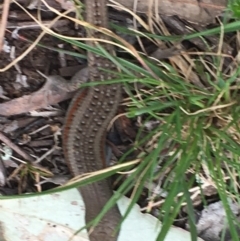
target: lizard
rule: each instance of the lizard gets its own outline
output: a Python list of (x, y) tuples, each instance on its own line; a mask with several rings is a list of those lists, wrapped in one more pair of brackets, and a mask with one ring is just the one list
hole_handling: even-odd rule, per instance
[[(115, 115), (121, 99), (121, 84), (105, 84), (78, 90), (71, 102), (68, 109), (63, 130), (63, 149), (65, 158), (69, 168), (74, 177), (84, 173), (88, 173), (102, 169), (106, 167), (105, 152), (105, 148), (106, 130), (111, 120)], [(96, 217), (111, 197), (113, 193), (109, 180), (103, 180), (79, 188), (85, 204), (86, 210), (85, 220), (87, 224)], [(116, 241), (119, 233), (114, 233), (117, 226), (121, 219), (121, 215), (118, 209), (117, 204), (109, 210), (92, 232), (88, 229), (90, 241)], [(110, 60), (95, 54), (87, 51), (88, 69), (87, 67), (89, 81), (106, 81), (114, 78), (113, 74), (105, 71), (102, 69), (111, 69), (112, 72), (117, 71), (116, 67)], [(85, 0), (86, 22), (95, 26), (108, 29), (108, 23), (107, 0)], [(87, 29), (87, 37), (109, 40), (109, 37), (94, 29)], [(112, 54), (114, 50), (112, 45), (104, 42), (100, 44), (107, 51)], [(73, 77), (72, 82), (78, 83), (81, 78), (79, 73)], [(91, 41), (87, 43), (91, 46), (96, 46), (96, 42)]]

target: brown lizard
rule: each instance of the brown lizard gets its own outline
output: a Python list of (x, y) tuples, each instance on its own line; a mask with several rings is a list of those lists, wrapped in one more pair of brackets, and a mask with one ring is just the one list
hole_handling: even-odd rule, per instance
[[(105, 146), (106, 130), (111, 120), (114, 116), (121, 100), (121, 88), (119, 84), (111, 84), (109, 85), (100, 85), (82, 90), (77, 92), (70, 105), (67, 114), (63, 134), (63, 146), (65, 158), (71, 171), (74, 176), (99, 170), (106, 167), (105, 158)], [(93, 220), (100, 212), (111, 197), (113, 193), (109, 180), (104, 180), (79, 188), (84, 201), (86, 209), (86, 215), (85, 219), (87, 223)], [(103, 218), (100, 222), (89, 235), (91, 241), (117, 241), (118, 233), (113, 236), (115, 230), (121, 218), (121, 216), (117, 206), (113, 206)], [(100, 69), (111, 69), (111, 71), (116, 71), (116, 67), (107, 59), (92, 53), (88, 52), (88, 75), (90, 81), (106, 81), (114, 78), (114, 75)], [(108, 28), (108, 15), (107, 11), (106, 0), (85, 0), (86, 14), (86, 21), (91, 24), (100, 27)], [(94, 29), (87, 29), (88, 37), (108, 40), (110, 38)], [(110, 53), (113, 53), (113, 48), (110, 44), (104, 43), (100, 45)], [(77, 83), (80, 78), (78, 74), (72, 79)], [(96, 46), (96, 42), (89, 42), (89, 46)]]

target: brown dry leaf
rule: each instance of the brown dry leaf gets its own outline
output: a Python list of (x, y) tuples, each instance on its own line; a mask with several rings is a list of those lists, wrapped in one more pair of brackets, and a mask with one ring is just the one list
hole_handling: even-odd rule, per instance
[(227, 4), (227, 0), (180, 0), (136, 0), (109, 0), (110, 3), (118, 3), (130, 9), (133, 9), (133, 6), (136, 5), (135, 12), (149, 13), (151, 9), (151, 12), (157, 14), (165, 15), (169, 16), (176, 15), (181, 18), (187, 20), (191, 22), (196, 23), (203, 25), (213, 22), (215, 17), (219, 15), (226, 8)]
[(46, 107), (46, 106), (56, 104), (64, 100), (71, 98), (74, 94), (74, 92), (68, 92), (62, 85), (65, 81), (62, 77), (58, 76), (49, 76), (48, 79), (42, 88), (35, 92), (29, 95), (25, 95), (21, 97), (5, 102), (0, 104), (0, 112), (2, 116), (10, 116), (24, 113)]

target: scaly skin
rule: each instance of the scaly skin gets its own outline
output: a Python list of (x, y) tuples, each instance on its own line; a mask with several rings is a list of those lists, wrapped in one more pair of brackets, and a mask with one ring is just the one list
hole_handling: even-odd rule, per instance
[[(105, 167), (105, 146), (106, 130), (111, 120), (116, 113), (119, 104), (121, 100), (121, 87), (117, 84), (101, 85), (78, 91), (70, 104), (66, 118), (63, 134), (63, 146), (65, 158), (71, 171), (74, 176), (99, 170)], [(104, 180), (79, 188), (86, 207), (86, 223), (92, 221), (99, 213), (111, 197), (113, 193), (111, 186), (108, 180)], [(117, 241), (118, 233), (112, 236), (121, 218), (121, 216), (117, 206), (114, 206), (103, 218), (100, 222), (89, 235), (91, 241)], [(86, 12), (86, 21), (91, 24), (101, 27), (108, 28), (108, 17), (106, 4), (106, 0), (85, 0)], [(99, 68), (117, 70), (109, 60), (88, 52), (88, 68), (90, 81), (106, 81), (114, 78), (113, 75), (99, 69)], [(88, 30), (88, 37), (92, 37), (104, 39), (108, 39), (108, 37), (94, 30)], [(105, 43), (100, 45), (112, 54), (113, 51), (112, 46)], [(89, 45), (94, 46), (95, 42), (88, 42)]]

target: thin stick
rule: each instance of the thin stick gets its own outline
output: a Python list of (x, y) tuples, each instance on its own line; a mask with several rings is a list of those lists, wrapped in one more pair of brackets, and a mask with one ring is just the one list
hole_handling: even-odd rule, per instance
[(0, 52), (2, 51), (3, 43), (7, 22), (8, 15), (9, 11), (9, 8), (11, 0), (5, 0), (3, 6), (2, 18), (0, 26)]
[(11, 148), (17, 153), (22, 156), (25, 160), (33, 162), (31, 161), (35, 161), (34, 160), (31, 156), (26, 153), (16, 145), (8, 138), (1, 132), (0, 133), (0, 141), (4, 142), (5, 144)]

